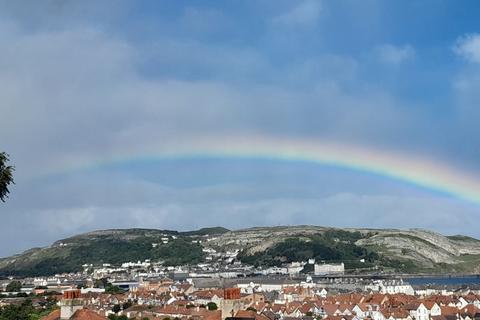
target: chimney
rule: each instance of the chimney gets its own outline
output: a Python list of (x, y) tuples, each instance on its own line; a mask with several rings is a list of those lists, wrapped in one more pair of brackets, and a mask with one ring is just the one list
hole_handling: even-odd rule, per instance
[(240, 288), (224, 288), (224, 296), (220, 304), (221, 315), (222, 319), (226, 319), (228, 317), (233, 317), (243, 306), (241, 300), (241, 293)]
[(224, 289), (224, 299), (227, 300), (236, 300), (241, 298), (241, 295), (240, 288), (228, 288)]
[(60, 320), (67, 320), (71, 318), (77, 310), (79, 310), (83, 308), (84, 301), (81, 297), (81, 290), (68, 290), (63, 292), (63, 298), (60, 303)]

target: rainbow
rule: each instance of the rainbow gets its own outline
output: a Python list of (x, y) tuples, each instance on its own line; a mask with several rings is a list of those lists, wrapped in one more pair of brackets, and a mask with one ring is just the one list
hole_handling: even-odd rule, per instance
[(362, 146), (332, 143), (328, 141), (257, 136), (219, 136), (185, 140), (172, 143), (159, 143), (155, 145), (137, 150), (130, 149), (128, 153), (118, 153), (113, 156), (101, 157), (93, 162), (89, 160), (63, 163), (64, 170), (69, 171), (92, 167), (100, 167), (127, 162), (133, 162), (146, 159), (151, 160), (190, 158), (208, 158), (223, 157), (241, 159), (270, 159), (284, 161), (299, 161), (332, 166), (379, 175), (408, 183), (450, 195), (480, 205), (480, 179), (470, 172), (463, 171), (443, 163), (430, 159), (412, 155), (407, 155), (385, 150), (379, 150)]

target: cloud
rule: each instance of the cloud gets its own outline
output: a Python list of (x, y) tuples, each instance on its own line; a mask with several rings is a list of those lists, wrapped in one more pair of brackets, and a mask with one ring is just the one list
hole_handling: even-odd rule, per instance
[(411, 59), (415, 56), (415, 52), (414, 48), (410, 45), (397, 46), (390, 44), (386, 44), (376, 47), (375, 51), (379, 59), (384, 63), (396, 65), (400, 64), (406, 61)]
[[(378, 48), (376, 63), (365, 68), (365, 59), (354, 50), (338, 49), (351, 41), (333, 25), (323, 33), (341, 41), (331, 47), (319, 34), (327, 2), (300, 1), (285, 11), (252, 17), (250, 13), (228, 25), (227, 29), (245, 30), (246, 39), (218, 31), (233, 16), (218, 9), (181, 8), (152, 19), (122, 20), (117, 25), (111, 21), (121, 18), (127, 10), (119, 8), (107, 24), (103, 18), (107, 6), (84, 19), (82, 6), (73, 1), (64, 6), (43, 7), (35, 3), (31, 10), (15, 4), (0, 12), (4, 18), (0, 24), (0, 125), (1, 149), (9, 152), (16, 167), (16, 183), (9, 202), (0, 208), (4, 217), (0, 230), (0, 239), (5, 243), (21, 230), (25, 233), (14, 247), (1, 247), (0, 254), (48, 242), (75, 233), (100, 228), (143, 226), (186, 229), (219, 224), (234, 228), (254, 225), (310, 223), (326, 225), (424, 226), (449, 231), (434, 214), (451, 220), (458, 211), (473, 216), (479, 213), (442, 197), (420, 198), (394, 190), (385, 193), (379, 181), (365, 182), (348, 172), (333, 171), (331, 178), (298, 173), (299, 168), (312, 169), (303, 163), (290, 170), (270, 164), (263, 166), (256, 162), (228, 162), (223, 169), (211, 168), (208, 175), (197, 175), (206, 169), (191, 163), (184, 167), (158, 165), (169, 168), (170, 176), (155, 180), (160, 168), (125, 163), (119, 175), (111, 175), (101, 166), (79, 178), (67, 169), (98, 164), (104, 160), (160, 153), (165, 147), (200, 137), (257, 134), (326, 140), (414, 151), (424, 154), (444, 153), (452, 162), (478, 164), (476, 155), (460, 160), (458, 149), (471, 150), (478, 139), (472, 109), (466, 109), (464, 116), (472, 121), (463, 127), (448, 117), (436, 117), (437, 109), (391, 90), (383, 84), (383, 63), (400, 64), (414, 58), (415, 52), (412, 45), (396, 46), (386, 44)], [(472, 95), (467, 102), (460, 99), (454, 113), (467, 103), (476, 107), (476, 77), (459, 78), (457, 88)], [(271, 43), (272, 29), (285, 41)], [(66, 169), (66, 175), (43, 175)], [(138, 11), (139, 17), (153, 15)], [(342, 174), (355, 177), (344, 181)]]
[[(186, 46), (183, 40), (158, 40), (163, 49), (155, 65), (192, 66), (188, 69), (203, 68), (212, 70), (219, 79), (184, 79), (176, 73), (162, 72), (156, 78), (142, 74), (139, 65), (144, 58), (144, 52), (121, 38), (111, 37), (103, 31), (93, 28), (73, 28), (68, 30), (27, 33), (12, 27), (4, 27), (0, 29), (0, 38), (4, 44), (0, 53), (0, 64), (4, 71), (0, 77), (0, 97), (4, 103), (3, 116), (0, 120), (0, 135), (5, 138), (5, 147), (15, 161), (19, 176), (26, 178), (46, 172), (127, 154), (147, 154), (161, 151), (163, 146), (193, 136), (220, 134), (242, 134), (253, 132), (268, 134), (325, 135), (339, 139), (373, 141), (401, 135), (404, 128), (412, 125), (409, 114), (403, 112), (392, 97), (378, 91), (348, 92), (341, 86), (343, 81), (355, 82), (356, 60), (329, 55), (320, 56), (310, 63), (286, 66), (283, 71), (269, 65), (259, 53), (245, 54), (230, 49), (214, 48), (198, 44)], [(263, 86), (249, 81), (249, 76), (232, 81), (226, 80), (222, 73), (238, 74), (251, 66), (255, 73), (271, 74)], [(305, 80), (303, 89), (290, 85)], [(217, 57), (224, 56), (218, 62), (211, 58), (215, 49)]]
[[(114, 199), (95, 206), (84, 206), (78, 202), (52, 209), (25, 210), (21, 216), (16, 211), (11, 213), (17, 220), (0, 234), (0, 239), (3, 243), (16, 234), (21, 227), (22, 232), (28, 235), (15, 244), (0, 250), (1, 255), (10, 254), (33, 245), (47, 245), (53, 241), (79, 233), (97, 229), (138, 227), (183, 230), (189, 230), (207, 226), (219, 225), (235, 229), (256, 226), (289, 225), (309, 224), (314, 225), (346, 227), (391, 228), (423, 228), (436, 230), (448, 234), (466, 234), (478, 236), (478, 232), (475, 227), (475, 217), (478, 213), (477, 209), (467, 207), (453, 200), (433, 197), (422, 197), (403, 195), (393, 195), (338, 193), (317, 198), (287, 197), (269, 197), (257, 199), (227, 198), (221, 196), (220, 189), (207, 191), (203, 187), (186, 190), (168, 187), (165, 194), (162, 186), (150, 184), (148, 192), (147, 202), (118, 203)], [(191, 195), (195, 200), (188, 200)], [(198, 195), (203, 194), (202, 200)], [(93, 185), (94, 190), (99, 188)]]
[[(214, 161), (201, 164), (189, 162), (183, 164), (159, 162), (150, 168), (142, 168), (143, 173), (133, 168), (127, 169), (85, 171), (53, 178), (37, 180), (28, 184), (19, 184), (2, 211), (4, 222), (0, 228), (0, 240), (3, 244), (21, 230), (26, 235), (8, 247), (0, 247), (0, 255), (12, 254), (32, 246), (47, 245), (53, 241), (79, 233), (97, 229), (138, 227), (186, 230), (215, 225), (220, 225), (235, 229), (254, 226), (309, 224), (344, 227), (397, 227), (401, 228), (422, 227), (448, 233), (460, 233), (478, 236), (473, 220), (479, 213), (478, 208), (469, 207), (453, 199), (439, 197), (393, 182), (389, 183), (378, 178), (360, 174), (336, 173), (319, 166), (302, 166), (297, 164), (244, 162), (235, 164), (227, 161)], [(211, 175), (223, 177), (223, 181)]]
[(322, 5), (321, 1), (313, 0), (304, 0), (299, 2), (292, 8), (288, 11), (276, 16), (272, 19), (272, 23), (277, 26), (289, 27), (293, 28), (302, 27), (312, 27), (317, 23), (322, 11)]
[[(456, 54), (470, 63), (462, 65), (451, 81), (452, 85), (452, 89), (455, 106), (455, 118), (463, 129), (459, 133), (463, 138), (463, 140), (469, 139), (474, 136), (478, 136), (480, 132), (475, 120), (480, 116), (480, 111), (478, 108), (480, 101), (480, 69), (477, 68), (476, 64), (480, 63), (480, 34), (468, 34), (457, 39), (456, 43), (453, 49)], [(463, 142), (460, 146), (466, 150), (470, 157), (479, 157), (478, 148), (467, 147)]]
[(462, 57), (466, 60), (472, 63), (480, 63), (480, 34), (474, 33), (472, 34), (467, 34), (457, 39), (457, 41), (453, 49), (456, 54)]

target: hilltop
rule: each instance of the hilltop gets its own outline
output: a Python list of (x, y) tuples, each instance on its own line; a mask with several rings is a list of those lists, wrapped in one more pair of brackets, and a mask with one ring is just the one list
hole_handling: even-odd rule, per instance
[[(480, 240), (469, 237), (457, 235), (453, 236), (445, 236), (432, 231), (417, 229), (404, 230), (396, 229), (383, 229), (335, 228), (312, 226), (283, 226), (267, 228), (253, 228), (228, 232), (214, 241), (218, 246), (241, 250), (241, 257), (245, 261), (252, 262), (260, 260), (266, 263), (271, 263), (281, 257), (304, 258), (312, 255), (318, 260), (333, 261), (337, 262), (344, 261), (349, 269), (358, 269), (362, 268), (366, 271), (380, 269), (387, 271), (413, 273), (427, 272), (432, 273), (480, 273)], [(366, 263), (358, 264), (359, 259), (365, 259)]]
[(31, 249), (11, 257), (0, 259), (0, 275), (34, 276), (66, 272), (81, 271), (83, 264), (99, 265), (103, 263), (120, 264), (124, 262), (150, 259), (154, 261), (162, 261), (164, 265), (183, 265), (204, 262), (206, 257), (205, 248), (210, 248), (220, 252), (239, 250), (237, 260), (258, 266), (270, 266), (313, 258), (318, 261), (335, 262), (344, 262), (348, 272), (395, 272), (418, 273), (422, 272), (441, 273), (480, 273), (480, 240), (460, 235), (446, 236), (431, 231), (415, 229), (408, 230), (388, 229), (344, 229), (314, 226), (280, 226), (278, 227), (259, 227), (237, 230), (229, 230), (221, 227), (209, 228), (186, 232), (151, 229), (116, 229), (95, 231), (60, 240), (47, 247)]

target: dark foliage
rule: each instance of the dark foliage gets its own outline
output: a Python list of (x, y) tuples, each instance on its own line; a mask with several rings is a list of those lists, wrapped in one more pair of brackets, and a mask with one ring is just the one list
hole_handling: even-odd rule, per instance
[(355, 242), (362, 237), (360, 233), (337, 230), (332, 230), (320, 235), (314, 236), (307, 238), (291, 238), (279, 243), (268, 250), (251, 255), (247, 255), (243, 252), (239, 254), (240, 261), (255, 265), (261, 265), (278, 266), (283, 263), (297, 261), (304, 261), (313, 258), (317, 261), (336, 262), (344, 262), (349, 267), (354, 267), (360, 263), (360, 259), (365, 259), (366, 263), (373, 263), (379, 259), (379, 255), (367, 249), (356, 245)]
[(223, 227), (206, 227), (208, 228), (203, 228), (198, 230), (192, 231), (182, 232), (183, 235), (189, 236), (193, 236), (195, 235), (200, 236), (211, 235), (222, 234), (230, 231), (230, 230)]
[[(400, 261), (388, 258), (375, 252), (371, 249), (356, 245), (356, 241), (372, 235), (363, 235), (359, 232), (352, 232), (341, 230), (333, 229), (327, 231), (320, 235), (300, 238), (290, 238), (264, 251), (251, 255), (241, 252), (238, 257), (242, 262), (257, 266), (261, 265), (274, 266), (278, 266), (284, 263), (299, 261), (306, 261), (309, 259), (314, 258), (317, 262), (322, 261), (333, 263), (340, 262), (344, 262), (346, 270), (361, 269), (369, 269), (374, 268), (380, 270), (387, 268), (402, 272), (412, 272), (416, 268), (413, 262), (409, 261)], [(311, 272), (313, 268), (308, 265), (306, 272)], [(362, 258), (365, 262), (361, 262)]]
[(27, 299), (22, 304), (18, 305), (8, 305), (0, 308), (0, 320), (35, 320), (47, 315), (51, 312), (56, 308), (56, 300), (52, 299), (47, 299), (37, 308), (33, 306), (32, 301)]
[(10, 185), (14, 183), (13, 175), (14, 167), (7, 164), (9, 160), (9, 155), (4, 152), (0, 152), (0, 201), (5, 202), (6, 198), (8, 198), (8, 194), (10, 193), (9, 188)]
[(112, 285), (113, 284), (109, 283), (105, 286), (105, 293), (112, 294), (120, 294), (126, 292), (120, 288), (120, 287)]
[(207, 305), (207, 309), (211, 311), (215, 310), (219, 309), (218, 308), (217, 304), (213, 302), (209, 302)]
[[(139, 237), (132, 239), (105, 237), (100, 236), (94, 239), (82, 240), (71, 244), (67, 255), (59, 251), (51, 256), (45, 257), (39, 261), (23, 265), (13, 264), (8, 266), (0, 271), (0, 275), (12, 275), (25, 276), (48, 275), (66, 272), (74, 272), (82, 270), (82, 265), (86, 263), (97, 264), (107, 263), (118, 264), (128, 261), (141, 261), (148, 259), (159, 261), (163, 260), (165, 265), (172, 265), (195, 264), (204, 261), (204, 253), (200, 244), (192, 243), (189, 237), (180, 237), (176, 239), (172, 239), (168, 244), (162, 244), (160, 237)], [(155, 248), (152, 247), (152, 243), (161, 243)], [(20, 263), (19, 259), (16, 263)]]
[(13, 281), (12, 281), (7, 285), (6, 290), (8, 292), (19, 292), (21, 290), (22, 286), (20, 281), (15, 280)]

